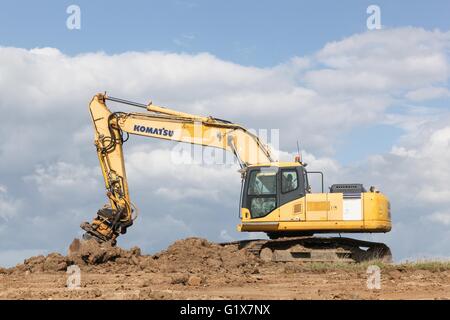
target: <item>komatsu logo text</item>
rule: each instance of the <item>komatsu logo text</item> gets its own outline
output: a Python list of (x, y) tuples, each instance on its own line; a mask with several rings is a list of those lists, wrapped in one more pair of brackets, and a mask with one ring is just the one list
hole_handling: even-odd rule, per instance
[(174, 133), (174, 131), (163, 128), (156, 128), (138, 125), (134, 125), (134, 131), (143, 133), (160, 135), (161, 136), (165, 136), (172, 137)]

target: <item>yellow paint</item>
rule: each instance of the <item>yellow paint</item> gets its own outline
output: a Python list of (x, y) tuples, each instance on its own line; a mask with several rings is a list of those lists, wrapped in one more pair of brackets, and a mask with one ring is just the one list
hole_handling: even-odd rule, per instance
[[(304, 221), (305, 219), (305, 198), (300, 198), (285, 204), (279, 208), (279, 220), (282, 221)], [(272, 218), (272, 215), (267, 216), (271, 218)]]
[(328, 192), (327, 197), (329, 203), (328, 218), (329, 221), (339, 221), (343, 219), (343, 194), (341, 193), (329, 193)]
[(307, 201), (307, 211), (310, 212), (317, 211), (328, 212), (330, 208), (330, 203), (327, 201)]
[(306, 221), (323, 221), (327, 220), (328, 211), (329, 205), (326, 194), (306, 194)]
[[(356, 221), (343, 221), (343, 197), (342, 193), (329, 193), (307, 194), (306, 197), (292, 201), (280, 207), (279, 212), (276, 210), (265, 217), (256, 219), (243, 219), (241, 224), (237, 226), (238, 231), (294, 231), (340, 233), (351, 232), (388, 232), (392, 229), (389, 208), (389, 202), (385, 195), (378, 193), (367, 192), (362, 194), (363, 204), (363, 219)], [(303, 205), (301, 213), (296, 213), (293, 207), (299, 204)], [(263, 225), (257, 225), (258, 222), (267, 223)], [(305, 203), (310, 203), (306, 207), (305, 211)]]
[(369, 221), (391, 221), (390, 212), (390, 206), (389, 202), (387, 198), (384, 194), (380, 193), (364, 193), (363, 196), (364, 220), (368, 222)]

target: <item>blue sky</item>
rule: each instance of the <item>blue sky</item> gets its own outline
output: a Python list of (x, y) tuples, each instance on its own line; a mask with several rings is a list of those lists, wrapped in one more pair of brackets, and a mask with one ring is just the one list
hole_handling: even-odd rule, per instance
[[(164, 1), (127, 1), (126, 5), (119, 1), (27, 1), (2, 1), (0, 13), (0, 37), (2, 45), (29, 48), (46, 46), (55, 47), (68, 54), (96, 51), (105, 51), (110, 54), (132, 50), (141, 51), (154, 50), (195, 52), (209, 52), (223, 59), (246, 65), (271, 66), (287, 60), (293, 56), (308, 55), (319, 49), (327, 42), (339, 40), (347, 36), (366, 31), (366, 7), (376, 3), (382, 10), (382, 24), (387, 27), (412, 26), (434, 29), (448, 30), (450, 26), (448, 15), (450, 11), (450, 2), (444, 0), (418, 1), (373, 1), (355, 0), (333, 1), (238, 1), (234, 0), (226, 1), (174, 0)], [(72, 4), (78, 4), (82, 11), (82, 28), (78, 31), (71, 31), (65, 28), (66, 8)]]
[[(363, 182), (366, 186), (376, 185), (390, 197), (393, 209), (394, 231), (368, 239), (387, 242), (399, 259), (433, 256), (450, 256), (450, 193), (448, 164), (450, 160), (450, 1), (147, 1), (2, 1), (0, 11), (0, 108), (3, 115), (0, 146), (0, 265), (10, 265), (32, 254), (64, 250), (73, 237), (80, 234), (79, 222), (90, 219), (104, 200), (102, 181), (92, 141), (92, 129), (86, 106), (93, 94), (106, 90), (112, 95), (145, 103), (151, 98), (154, 102), (192, 113), (209, 114), (234, 121), (251, 128), (280, 129), (280, 149), (291, 158), (298, 138), (310, 168), (324, 170), (327, 185), (338, 182)], [(123, 246), (139, 245), (148, 253), (163, 248), (176, 239), (188, 236), (203, 236), (211, 240), (220, 241), (245, 237), (235, 231), (239, 180), (234, 167), (170, 166), (170, 144), (133, 138), (127, 146), (126, 158), (133, 199), (144, 211), (132, 231), (118, 241)], [(382, 30), (366, 30), (367, 7), (372, 4), (380, 6)], [(81, 7), (81, 30), (66, 29), (67, 7), (73, 3)], [(154, 188), (148, 191), (148, 180)]]

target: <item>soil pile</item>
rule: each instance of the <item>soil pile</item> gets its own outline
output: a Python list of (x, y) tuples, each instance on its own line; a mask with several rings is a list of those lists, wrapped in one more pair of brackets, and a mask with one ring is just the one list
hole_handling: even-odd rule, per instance
[(243, 250), (238, 250), (237, 246), (224, 246), (210, 242), (204, 239), (198, 238), (190, 238), (177, 241), (170, 246), (165, 250), (153, 256), (155, 263), (160, 271), (165, 272), (177, 272), (204, 273), (211, 274), (209, 273), (227, 272), (251, 270), (259, 263), (258, 259), (252, 254), (250, 254)]
[(3, 273), (26, 273), (53, 272), (66, 271), (68, 264), (67, 258), (58, 253), (52, 253), (46, 256), (41, 255), (25, 259), (23, 264), (20, 264), (13, 268), (7, 269), (3, 269)]
[[(4, 273), (15, 273), (28, 272), (32, 273), (53, 272), (65, 272), (68, 266), (76, 264), (84, 271), (115, 272), (134, 272), (139, 271), (173, 273), (205, 274), (218, 273), (242, 273), (251, 272), (259, 262), (255, 256), (233, 246), (224, 246), (212, 243), (204, 239), (198, 238), (188, 238), (175, 242), (165, 250), (153, 255), (142, 255), (140, 248), (136, 247), (126, 250), (116, 246), (112, 246), (109, 242), (100, 244), (94, 240), (82, 241), (75, 239), (69, 247), (68, 255), (64, 256), (58, 253), (52, 253), (46, 256), (41, 255), (26, 259), (24, 263), (9, 269), (2, 269)], [(191, 279), (191, 282), (197, 283), (199, 279)], [(189, 282), (189, 276), (187, 279), (179, 282)]]
[[(7, 269), (0, 268), (0, 299), (450, 299), (450, 262), (422, 263), (407, 265), (381, 265), (381, 289), (370, 289), (367, 285), (370, 274), (367, 273), (368, 264), (328, 264), (314, 263), (308, 264), (263, 262), (251, 254), (239, 249), (236, 245), (218, 245), (199, 238), (188, 238), (174, 243), (165, 250), (153, 255), (143, 255), (138, 247), (125, 250), (119, 247), (114, 247), (107, 243), (100, 245), (94, 241), (82, 242), (75, 240), (70, 247), (67, 256), (55, 253), (44, 256), (31, 257), (16, 267)], [(72, 274), (65, 271), (73, 263), (80, 267), (80, 285), (76, 289), (70, 288)]]

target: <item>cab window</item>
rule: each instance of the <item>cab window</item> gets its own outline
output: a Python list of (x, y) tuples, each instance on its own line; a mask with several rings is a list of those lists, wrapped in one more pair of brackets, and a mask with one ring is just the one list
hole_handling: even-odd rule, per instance
[(287, 193), (296, 190), (298, 187), (298, 176), (297, 171), (293, 169), (288, 169), (290, 170), (283, 170), (282, 173), (282, 177), (281, 188), (282, 193)]
[(249, 201), (249, 207), (252, 218), (256, 218), (265, 216), (276, 208), (276, 171), (252, 171), (250, 175), (247, 194)]
[(248, 195), (265, 195), (276, 194), (276, 172), (271, 171), (267, 172), (257, 171), (251, 171), (250, 179), (248, 191)]

